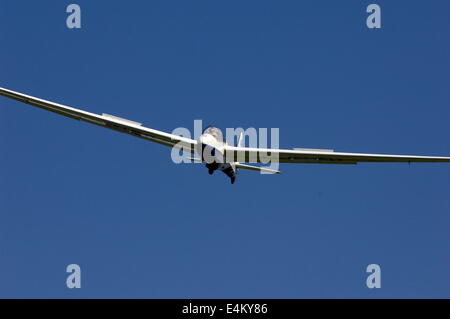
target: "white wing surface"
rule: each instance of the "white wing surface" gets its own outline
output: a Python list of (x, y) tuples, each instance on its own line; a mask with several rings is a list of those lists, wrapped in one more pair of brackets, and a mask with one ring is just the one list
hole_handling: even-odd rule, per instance
[(225, 157), (227, 161), (232, 161), (252, 163), (266, 163), (270, 162), (289, 163), (307, 163), (330, 164), (356, 164), (359, 162), (450, 162), (450, 157), (423, 156), (407, 155), (370, 154), (334, 152), (333, 150), (305, 149), (273, 149), (251, 148), (227, 146), (225, 150)]
[(100, 115), (41, 99), (6, 89), (0, 87), (0, 95), (31, 105), (68, 117), (111, 129), (134, 136), (141, 138), (167, 146), (181, 148), (188, 150), (192, 153), (195, 153), (195, 146), (197, 143), (195, 140), (171, 134), (142, 126), (143, 124), (107, 114)]

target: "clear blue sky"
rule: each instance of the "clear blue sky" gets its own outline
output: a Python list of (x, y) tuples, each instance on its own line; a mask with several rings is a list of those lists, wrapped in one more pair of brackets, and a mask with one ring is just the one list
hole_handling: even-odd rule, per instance
[[(361, 164), (354, 166), (302, 165), (282, 165), (283, 175), (271, 176), (243, 171), (233, 186), (222, 173), (209, 176), (203, 165), (175, 165), (171, 160), (168, 148), (0, 98), (0, 297), (115, 298), (213, 298), (220, 297), (253, 298), (337, 298), (450, 297), (450, 164)], [(82, 30), (68, 30), (65, 25), (67, 1), (0, 1), (0, 86), (98, 113), (105, 112), (141, 122), (148, 127), (169, 131), (177, 127), (192, 128), (194, 118), (219, 127), (279, 127), (281, 147), (332, 148), (339, 151), (450, 156), (450, 2), (444, 1), (326, 1), (73, 1), (82, 7)], [(366, 29), (366, 6), (373, 2), (382, 5), (382, 30)], [(378, 263), (382, 270), (382, 289), (369, 290), (365, 285), (367, 264)], [(82, 269), (82, 289), (66, 289), (67, 264), (78, 263)]]

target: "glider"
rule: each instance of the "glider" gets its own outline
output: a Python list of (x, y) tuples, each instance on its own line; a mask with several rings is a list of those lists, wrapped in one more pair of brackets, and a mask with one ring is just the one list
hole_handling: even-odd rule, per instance
[(239, 138), (237, 146), (231, 146), (222, 140), (220, 129), (211, 126), (206, 128), (197, 140), (176, 135), (145, 127), (140, 123), (104, 113), (100, 115), (45, 100), (6, 89), (0, 87), (0, 95), (62, 115), (114, 130), (187, 152), (197, 156), (190, 159), (193, 161), (205, 163), (209, 173), (212, 174), (217, 170), (221, 171), (230, 177), (231, 183), (234, 183), (238, 169), (251, 170), (279, 175), (280, 171), (258, 166), (249, 165), (243, 163), (265, 163), (269, 162), (288, 163), (350, 164), (355, 164), (362, 162), (450, 162), (450, 157), (419, 156), (352, 153), (335, 152), (331, 150), (297, 148), (291, 149), (258, 148), (244, 147), (242, 132)]

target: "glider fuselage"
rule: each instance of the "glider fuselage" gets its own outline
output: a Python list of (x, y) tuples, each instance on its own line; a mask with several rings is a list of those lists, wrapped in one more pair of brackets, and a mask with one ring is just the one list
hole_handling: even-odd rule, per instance
[(198, 138), (196, 150), (197, 154), (202, 161), (208, 169), (209, 174), (213, 174), (217, 170), (224, 172), (231, 179), (231, 183), (234, 183), (236, 176), (236, 168), (235, 163), (231, 162), (227, 162), (224, 156), (224, 151), (227, 144), (223, 140), (221, 133), (219, 129), (214, 127), (207, 127), (203, 132), (203, 134)]

